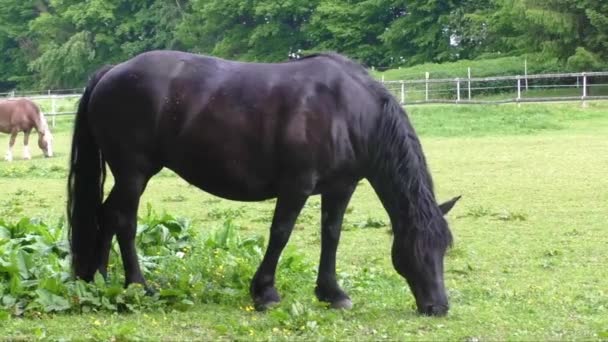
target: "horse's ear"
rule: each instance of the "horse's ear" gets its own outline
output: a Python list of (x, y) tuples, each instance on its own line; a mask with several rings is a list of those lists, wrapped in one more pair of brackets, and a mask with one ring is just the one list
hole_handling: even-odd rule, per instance
[(443, 215), (446, 215), (453, 207), (456, 203), (461, 197), (462, 196), (457, 196), (448, 201), (445, 202), (439, 205), (440, 210), (442, 211)]

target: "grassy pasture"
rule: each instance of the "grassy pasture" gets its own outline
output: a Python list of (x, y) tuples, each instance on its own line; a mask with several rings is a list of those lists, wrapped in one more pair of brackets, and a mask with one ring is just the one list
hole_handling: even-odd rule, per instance
[[(356, 306), (346, 313), (329, 310), (315, 300), (313, 292), (319, 249), (319, 197), (310, 198), (302, 214), (281, 263), (277, 281), (284, 302), (268, 313), (252, 312), (246, 286), (226, 290), (221, 284), (246, 283), (253, 274), (257, 259), (241, 263), (230, 258), (242, 256), (231, 248), (219, 252), (227, 263), (194, 252), (168, 267), (146, 275), (165, 290), (180, 286), (178, 281), (205, 267), (211, 280), (199, 280), (201, 293), (216, 293), (217, 298), (196, 298), (185, 312), (145, 304), (129, 313), (101, 312), (49, 314), (33, 310), (18, 318), (0, 315), (0, 336), (17, 339), (171, 339), (297, 339), (535, 340), (608, 339), (608, 279), (605, 268), (608, 263), (607, 205), (608, 201), (608, 102), (593, 102), (581, 109), (580, 103), (485, 106), (415, 106), (408, 109), (425, 149), (440, 200), (460, 193), (464, 197), (448, 217), (456, 241), (446, 260), (446, 283), (451, 301), (451, 312), (445, 319), (416, 316), (414, 301), (403, 280), (391, 269), (388, 219), (368, 182), (361, 182), (348, 209), (338, 257), (338, 276)], [(45, 159), (33, 149), (34, 161), (0, 162), (0, 218), (13, 222), (22, 217), (39, 217), (50, 225), (57, 225), (64, 212), (66, 168), (71, 126), (70, 118), (58, 118), (55, 136), (57, 158)], [(166, 170), (151, 181), (142, 201), (142, 217), (148, 203), (158, 211), (189, 218), (198, 236), (195, 248), (228, 222), (242, 239), (267, 235), (274, 202), (244, 203), (221, 200), (197, 190)], [(0, 136), (0, 151), (4, 152), (8, 136)], [(21, 155), (19, 143), (14, 156)], [(225, 280), (230, 274), (238, 279)]]
[[(524, 75), (524, 61), (526, 57), (522, 56), (511, 56), (471, 60), (464, 59), (452, 62), (419, 64), (407, 67), (394, 68), (383, 71), (373, 71), (373, 75), (380, 79), (384, 77), (385, 80), (400, 80), (425, 79), (425, 73), (429, 72), (431, 78), (466, 78), (468, 74), (468, 68), (471, 68), (472, 77), (490, 77), (500, 75)], [(557, 59), (535, 54), (527, 56), (528, 62), (528, 74), (556, 73), (561, 71), (566, 72), (564, 66), (559, 63)]]

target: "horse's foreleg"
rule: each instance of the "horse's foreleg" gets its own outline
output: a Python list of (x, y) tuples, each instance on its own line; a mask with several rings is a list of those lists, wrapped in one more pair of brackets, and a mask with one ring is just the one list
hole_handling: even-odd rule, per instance
[(148, 178), (139, 175), (133, 176), (115, 175), (115, 184), (103, 205), (103, 217), (100, 237), (101, 239), (99, 246), (100, 264), (99, 269), (104, 276), (107, 271), (107, 265), (113, 234), (116, 233), (119, 245), (125, 272), (125, 285), (127, 286), (132, 283), (139, 283), (145, 286), (145, 280), (139, 265), (135, 246), (137, 213), (140, 197), (145, 188)]
[(18, 134), (18, 131), (12, 131), (9, 143), (9, 146), (5, 156), (5, 160), (10, 162), (11, 161), (13, 160), (13, 148), (15, 144), (16, 138)]
[(340, 308), (351, 309), (352, 303), (348, 296), (339, 286), (336, 279), (336, 253), (339, 241), (344, 214), (355, 187), (351, 186), (338, 191), (322, 194), (322, 212), (321, 233), (322, 243), (320, 261), (316, 288), (315, 293), (319, 300), (330, 303), (333, 308)]
[(31, 155), (29, 147), (29, 138), (31, 131), (29, 130), (25, 131), (24, 132), (24, 140), (23, 157), (24, 159), (29, 160), (31, 159)]
[(264, 310), (276, 304), (280, 301), (280, 297), (274, 285), (276, 269), (279, 258), (290, 236), (297, 218), (308, 197), (307, 194), (290, 193), (278, 197), (272, 224), (270, 230), (270, 234), (269, 243), (263, 259), (251, 283), (251, 293), (255, 306), (257, 310)]

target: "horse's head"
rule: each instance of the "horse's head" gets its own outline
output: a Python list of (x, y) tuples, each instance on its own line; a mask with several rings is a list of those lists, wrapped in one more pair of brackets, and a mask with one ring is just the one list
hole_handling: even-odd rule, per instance
[[(392, 250), (392, 261), (397, 272), (405, 278), (416, 300), (418, 310), (421, 314), (440, 316), (446, 314), (449, 308), (443, 277), (443, 261), (446, 250), (451, 243), (451, 235), (446, 220), (440, 215), (433, 220), (433, 226), (430, 232), (420, 230), (415, 227), (408, 227), (395, 234)], [(439, 205), (439, 208), (444, 215), (448, 213), (461, 196)]]
[(45, 156), (46, 157), (52, 157), (53, 155), (52, 143), (53, 137), (49, 129), (48, 128), (41, 133), (39, 133), (38, 145), (39, 147), (43, 152)]

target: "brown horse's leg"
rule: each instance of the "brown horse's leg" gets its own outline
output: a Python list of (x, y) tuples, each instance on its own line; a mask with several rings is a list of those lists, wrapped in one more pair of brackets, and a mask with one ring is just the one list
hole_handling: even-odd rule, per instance
[(31, 154), (29, 148), (29, 138), (31, 131), (32, 130), (28, 130), (24, 131), (24, 141), (23, 158), (27, 160), (30, 160), (31, 158)]
[(352, 303), (348, 296), (339, 286), (336, 279), (336, 254), (341, 232), (343, 217), (355, 187), (354, 185), (343, 189), (329, 193), (322, 193), (322, 220), (321, 224), (322, 234), (322, 241), (321, 254), (317, 282), (317, 286), (315, 289), (315, 294), (320, 301), (329, 302), (333, 308), (342, 308), (351, 309)]
[(101, 241), (100, 251), (101, 257), (100, 264), (103, 269), (102, 274), (106, 273), (108, 256), (111, 244), (111, 240), (115, 231), (119, 244), (125, 272), (126, 286), (132, 283), (139, 283), (145, 285), (145, 280), (139, 266), (135, 245), (137, 211), (141, 194), (142, 194), (149, 178), (142, 175), (132, 175), (128, 176), (115, 174), (115, 184), (103, 205), (103, 213)]
[(297, 218), (309, 195), (299, 194), (294, 192), (286, 195), (278, 197), (270, 233), (269, 243), (262, 262), (257, 271), (252, 281), (250, 290), (255, 306), (257, 310), (264, 310), (276, 304), (280, 301), (280, 297), (275, 287), (275, 274), (278, 261), (281, 254), (290, 236)]
[(11, 133), (10, 141), (9, 142), (9, 146), (5, 156), (5, 160), (10, 162), (11, 161), (13, 160), (13, 148), (15, 144), (16, 138), (18, 134), (18, 132), (17, 130), (13, 130)]

